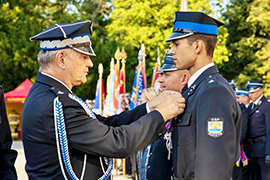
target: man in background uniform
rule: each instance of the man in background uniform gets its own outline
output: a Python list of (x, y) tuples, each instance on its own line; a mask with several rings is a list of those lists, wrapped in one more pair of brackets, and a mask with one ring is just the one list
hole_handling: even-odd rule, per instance
[(240, 155), (233, 169), (232, 178), (234, 180), (250, 180), (250, 174), (248, 160), (248, 156), (247, 158), (246, 153), (245, 146), (246, 148), (246, 143), (244, 143), (246, 138), (247, 131), (248, 125), (247, 127), (248, 119), (248, 111), (246, 107), (243, 103), (238, 100), (243, 98), (240, 97), (246, 95), (248, 96), (248, 92), (244, 89), (238, 88), (237, 87), (234, 81), (235, 80), (229, 80), (228, 82), (231, 86), (234, 92), (235, 92), (236, 98), (239, 104), (242, 114), (242, 125), (240, 143), (241, 148), (240, 151)]
[(1, 103), (0, 126), (0, 179), (3, 180), (16, 180), (17, 178), (16, 170), (14, 165), (17, 156), (17, 152), (16, 151), (11, 149), (12, 143), (12, 138), (8, 119), (7, 118), (5, 102), (4, 96), (4, 92), (1, 86), (0, 87), (0, 99)]
[(191, 75), (187, 85), (187, 89), (182, 93), (186, 100), (186, 108), (184, 114), (174, 123), (173, 140), (173, 157), (174, 179), (177, 180), (189, 179), (202, 180), (230, 180), (233, 167), (239, 155), (240, 149), (241, 119), (241, 111), (231, 88), (226, 79), (221, 76), (213, 62), (213, 55), (217, 40), (217, 27), (224, 25), (221, 22), (201, 12), (176, 12), (175, 15), (173, 34), (168, 38), (166, 42), (171, 43), (170, 55), (172, 55), (178, 69), (188, 69)]
[(248, 129), (249, 155), (251, 159), (251, 170), (252, 176), (254, 180), (270, 180), (270, 100), (263, 95), (263, 85), (262, 81), (258, 80), (251, 80), (247, 82), (247, 91), (248, 89), (250, 100), (253, 102), (249, 106), (248, 111), (249, 109)]
[[(166, 129), (168, 133), (167, 133), (162, 137), (155, 141), (151, 146), (149, 152), (148, 160), (146, 166), (147, 166), (146, 170), (146, 174), (147, 180), (170, 180), (173, 174), (172, 170), (171, 143), (170, 133), (169, 128), (170, 130), (171, 121), (168, 121), (166, 125)], [(163, 62), (161, 67), (157, 73), (161, 75), (159, 77), (157, 80), (160, 85), (160, 91), (168, 90), (172, 90), (181, 93), (182, 89), (187, 83), (190, 77), (189, 70), (181, 70), (177, 69), (172, 56), (168, 55), (168, 52), (166, 52), (163, 58)]]
[(247, 109), (250, 103), (249, 93), (247, 92), (246, 88), (238, 88), (236, 92), (236, 98), (238, 102), (240, 102), (246, 106)]

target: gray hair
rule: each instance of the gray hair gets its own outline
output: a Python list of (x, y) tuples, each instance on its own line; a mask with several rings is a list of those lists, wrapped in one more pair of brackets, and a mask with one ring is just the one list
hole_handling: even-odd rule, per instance
[[(39, 66), (40, 67), (39, 70), (40, 71), (49, 67), (54, 61), (58, 52), (61, 51), (61, 50), (44, 50), (40, 50), (38, 54), (37, 59)], [(67, 51), (70, 49), (63, 49), (62, 50)]]

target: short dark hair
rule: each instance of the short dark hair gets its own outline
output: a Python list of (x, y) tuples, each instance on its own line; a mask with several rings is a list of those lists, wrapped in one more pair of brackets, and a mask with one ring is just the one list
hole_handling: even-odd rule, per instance
[(194, 42), (198, 40), (202, 40), (204, 43), (206, 47), (207, 55), (211, 57), (213, 57), (213, 54), (218, 40), (217, 36), (213, 35), (199, 34), (195, 34), (187, 37), (187, 41), (190, 45)]

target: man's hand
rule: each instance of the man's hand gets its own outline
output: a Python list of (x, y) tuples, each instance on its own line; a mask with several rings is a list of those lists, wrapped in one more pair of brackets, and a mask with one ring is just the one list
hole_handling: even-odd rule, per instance
[(165, 91), (163, 92), (155, 98), (153, 100), (149, 101), (149, 108), (152, 110), (156, 110), (160, 112), (164, 119), (164, 121), (166, 121), (184, 112), (185, 104), (185, 100), (180, 93), (179, 93), (175, 91)]
[(179, 93), (177, 92), (175, 91), (165, 90), (163, 91), (156, 97), (148, 102), (148, 105), (151, 111), (156, 109), (156, 107), (163, 103), (168, 97), (169, 96), (175, 94), (173, 95), (179, 96), (179, 94), (180, 94), (181, 98), (182, 97), (180, 93)]
[(270, 166), (270, 155), (267, 154), (265, 157), (265, 164), (266, 168), (269, 168)]

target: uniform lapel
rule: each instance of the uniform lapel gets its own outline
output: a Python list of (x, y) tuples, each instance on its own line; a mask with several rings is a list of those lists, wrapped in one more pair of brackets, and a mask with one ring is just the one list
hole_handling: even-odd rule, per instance
[[(211, 67), (204, 71), (195, 81), (188, 89), (187, 87), (187, 83), (182, 90), (182, 92), (181, 92), (183, 97), (185, 98), (186, 102), (186, 108), (188, 103), (188, 99), (193, 93), (194, 95), (194, 93), (201, 82), (208, 76), (212, 76), (214, 74), (218, 73), (218, 70), (216, 66), (215, 65)], [(183, 115), (185, 112), (177, 116), (177, 119), (180, 119)], [(174, 125), (175, 121), (174, 123), (174, 120), (172, 125)]]
[[(216, 66), (215, 65), (205, 70), (195, 81), (185, 92), (187, 94), (184, 94), (188, 97), (195, 93), (196, 90), (199, 85), (207, 76), (211, 77), (214, 74), (218, 73), (218, 70)], [(187, 98), (186, 99), (187, 101)]]
[(250, 104), (250, 105), (252, 109), (252, 105), (254, 104), (254, 106), (252, 110), (251, 108), (250, 115), (251, 115), (257, 110), (264, 100), (265, 98), (265, 96), (262, 96), (262, 97), (258, 103), (258, 105), (255, 105), (254, 103)]
[(255, 105), (253, 102), (250, 106), (250, 115), (254, 113), (258, 107), (258, 105)]

